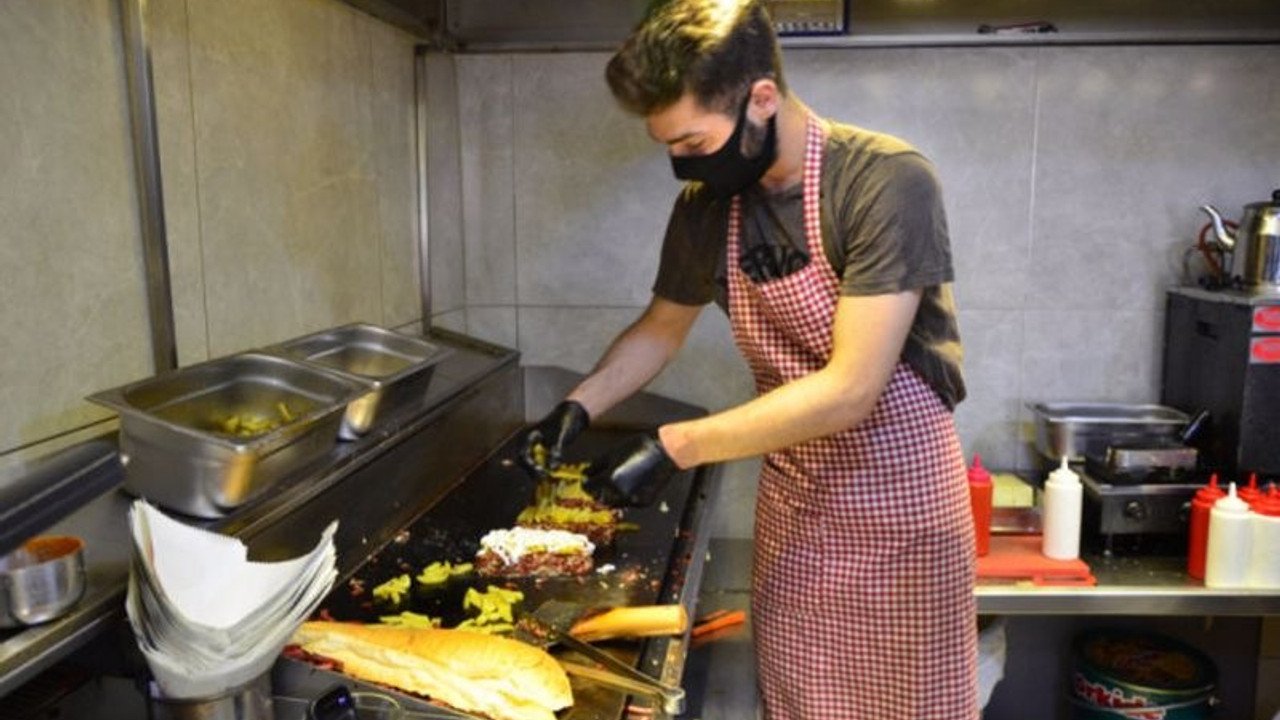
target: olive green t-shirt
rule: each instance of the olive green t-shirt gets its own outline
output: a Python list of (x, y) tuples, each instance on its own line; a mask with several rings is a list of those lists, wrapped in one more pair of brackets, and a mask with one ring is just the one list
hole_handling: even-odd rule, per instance
[[(892, 136), (846, 125), (829, 122), (820, 183), (820, 213), (824, 255), (839, 277), (842, 296), (890, 294), (919, 288), (923, 295), (901, 358), (931, 386), (951, 409), (966, 396), (962, 373), (962, 354), (951, 286), (954, 277), (947, 226), (940, 188), (931, 164), (915, 148)], [(666, 231), (658, 273), (653, 288), (656, 295), (683, 305), (700, 305), (713, 301), (727, 310), (726, 244), (729, 201), (713, 198), (699, 182), (688, 183), (676, 200)], [(777, 193), (767, 193), (758, 184), (743, 193), (740, 267), (755, 283), (777, 279), (806, 266), (810, 259), (803, 232), (803, 188), (798, 184)]]

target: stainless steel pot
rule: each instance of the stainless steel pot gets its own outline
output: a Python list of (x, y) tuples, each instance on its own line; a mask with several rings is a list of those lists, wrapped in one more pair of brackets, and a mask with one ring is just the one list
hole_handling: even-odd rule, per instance
[(1200, 208), (1210, 216), (1218, 244), (1232, 255), (1229, 273), (1233, 281), (1237, 281), (1247, 290), (1255, 294), (1280, 295), (1280, 188), (1272, 192), (1271, 201), (1256, 202), (1246, 205), (1234, 236), (1228, 229), (1219, 212), (1209, 204)]
[(20, 548), (0, 559), (0, 629), (40, 624), (62, 616), (78, 602), (84, 593), (86, 582), (82, 540), (69, 536), (40, 536), (29, 540)]

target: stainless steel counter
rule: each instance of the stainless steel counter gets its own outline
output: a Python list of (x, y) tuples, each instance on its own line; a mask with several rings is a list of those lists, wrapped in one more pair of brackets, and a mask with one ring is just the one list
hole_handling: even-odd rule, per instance
[(984, 581), (976, 588), (979, 610), (983, 614), (1059, 615), (1168, 615), (1191, 616), (1257, 616), (1280, 615), (1280, 590), (1225, 590), (1208, 588), (1185, 574), (1185, 558), (1140, 556), (1119, 557), (1085, 556), (1085, 560), (1099, 583), (1092, 587), (1040, 587), (1028, 584), (1002, 584)]
[[(980, 614), (1023, 615), (1060, 615), (1229, 616), (1280, 616), (1280, 590), (1213, 590), (1188, 577), (1183, 570), (1183, 557), (1135, 556), (1109, 559), (1085, 556), (1099, 585), (1090, 587), (1049, 587), (1013, 583), (981, 582), (975, 589)], [(717, 591), (736, 594), (749, 592), (752, 543), (750, 539), (716, 539), (713, 543), (707, 583)]]
[[(515, 352), (451, 336), (435, 338), (454, 351), (438, 368), (421, 406), (391, 418), (360, 439), (342, 444), (316, 468), (282, 480), (270, 497), (255, 501), (229, 518), (185, 521), (243, 539), (253, 560), (290, 558), (308, 549), (330, 518), (342, 518), (335, 541), (341, 583), (413, 527), (426, 539), (446, 525), (438, 517), (472, 519), (500, 509), (493, 496), (520, 505), (519, 492), (506, 492), (516, 480), (531, 482), (500, 453), (526, 421), (545, 412), (581, 376), (556, 368), (520, 368)], [(0, 634), (0, 696), (19, 702), (33, 677), (112, 629), (115, 638), (86, 649), (113, 657), (93, 659), (109, 675), (142, 667), (121, 610), (130, 550), (125, 518), (132, 498), (117, 485), (65, 519), (57, 528), (87, 539), (89, 589), (72, 614), (46, 625)], [(645, 566), (635, 585), (621, 604), (677, 603), (694, 612), (710, 530), (709, 517), (720, 467), (711, 465), (672, 482), (660, 506), (645, 510), (665, 517), (636, 524), (654, 531), (631, 533), (617, 545), (623, 555), (613, 561), (620, 567)], [(640, 394), (597, 420), (583, 445), (658, 422), (703, 414), (705, 410), (654, 395)], [(669, 684), (679, 684), (688, 648), (687, 637), (657, 638), (620, 649), (639, 668)], [(574, 686), (578, 701), (570, 717), (580, 720), (615, 720), (623, 714), (625, 696), (604, 688)], [(336, 680), (320, 673), (302, 679), (278, 672), (291, 664), (281, 661), (274, 677), (279, 695), (309, 698)], [(462, 493), (473, 477), (486, 478), (487, 485)]]
[[(449, 490), (453, 482), (523, 424), (523, 388), (517, 353), (449, 333), (439, 333), (431, 337), (455, 351), (441, 363), (418, 408), (407, 408), (357, 441), (339, 444), (321, 464), (321, 470), (308, 470), (282, 480), (272, 493), (230, 517), (216, 520), (187, 520), (245, 540), (254, 559), (271, 560), (296, 556), (314, 542), (326, 520), (342, 512), (345, 520), (337, 536), (339, 572), (349, 573), (393, 530), (387, 524), (406, 523)], [(121, 620), (130, 546), (126, 517), (132, 498), (117, 486), (72, 513), (48, 531), (79, 536), (86, 541), (87, 588), (84, 597), (69, 614), (51, 623), (0, 633), (0, 698)], [(379, 480), (354, 490), (365, 475)], [(334, 497), (355, 497), (335, 506)]]

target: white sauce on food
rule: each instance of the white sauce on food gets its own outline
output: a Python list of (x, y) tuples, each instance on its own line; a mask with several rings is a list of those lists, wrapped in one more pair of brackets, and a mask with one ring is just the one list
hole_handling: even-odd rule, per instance
[(482, 537), (480, 543), (482, 551), (487, 550), (494, 552), (508, 565), (515, 564), (523, 556), (532, 552), (540, 552), (574, 554), (579, 553), (590, 555), (594, 550), (594, 544), (584, 535), (561, 530), (549, 530), (519, 527), (493, 530)]

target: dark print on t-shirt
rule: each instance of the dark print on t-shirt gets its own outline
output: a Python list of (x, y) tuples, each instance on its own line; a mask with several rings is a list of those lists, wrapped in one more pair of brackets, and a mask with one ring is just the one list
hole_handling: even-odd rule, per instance
[(801, 250), (791, 247), (761, 243), (749, 248), (744, 248), (739, 260), (740, 268), (753, 282), (761, 283), (782, 278), (806, 266), (809, 262), (809, 256)]

